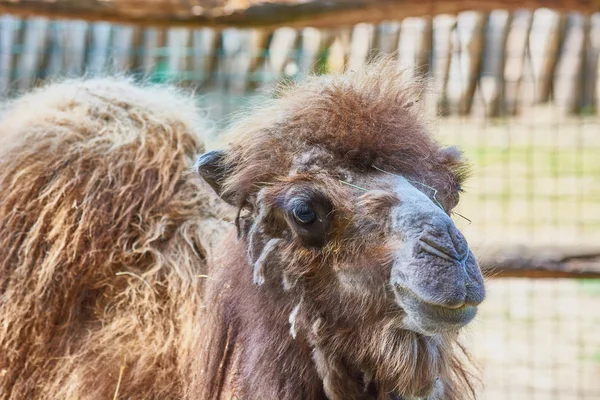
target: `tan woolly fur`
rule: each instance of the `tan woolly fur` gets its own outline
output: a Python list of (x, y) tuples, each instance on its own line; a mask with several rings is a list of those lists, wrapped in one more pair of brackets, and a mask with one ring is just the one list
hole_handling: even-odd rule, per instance
[(196, 155), (203, 150), (202, 136), (209, 132), (191, 96), (166, 87), (138, 85), (123, 77), (66, 81), (46, 86), (4, 105), (0, 125), (0, 377), (0, 399), (112, 399), (119, 382), (118, 398), (172, 399), (181, 397), (191, 343), (196, 338), (195, 317), (202, 304), (201, 292), (216, 241), (231, 224), (225, 222), (220, 201), (200, 179), (189, 172)]

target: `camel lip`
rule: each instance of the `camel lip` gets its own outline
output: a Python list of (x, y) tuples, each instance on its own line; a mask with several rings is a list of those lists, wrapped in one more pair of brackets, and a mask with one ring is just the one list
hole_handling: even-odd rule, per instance
[(417, 330), (427, 332), (436, 331), (455, 330), (467, 325), (475, 318), (477, 311), (477, 306), (466, 303), (456, 307), (447, 307), (434, 304), (423, 299), (418, 296), (409, 288), (395, 284), (393, 288), (397, 303), (405, 312), (412, 325), (417, 325)]

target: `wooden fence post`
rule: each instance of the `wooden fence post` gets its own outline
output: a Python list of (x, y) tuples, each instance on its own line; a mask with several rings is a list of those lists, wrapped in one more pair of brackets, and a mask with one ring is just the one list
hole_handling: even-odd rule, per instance
[(504, 66), (506, 61), (507, 41), (508, 33), (511, 20), (511, 15), (508, 11), (502, 10), (491, 11), (488, 17), (487, 28), (483, 31), (485, 36), (485, 43), (482, 50), (481, 71), (479, 79), (479, 89), (475, 94), (474, 98), (480, 98), (483, 105), (483, 111), (485, 116), (490, 117), (496, 117), (501, 115), (504, 111), (504, 106), (503, 102), (504, 98)]
[(503, 73), (504, 83), (504, 99), (506, 111), (508, 115), (517, 115), (520, 103), (521, 84), (523, 79), (526, 59), (526, 54), (532, 22), (532, 13), (529, 11), (516, 11), (513, 14), (508, 33), (506, 48), (506, 53)]
[(588, 20), (584, 15), (573, 13), (566, 17), (565, 32), (565, 38), (562, 44), (558, 59), (555, 73), (553, 79), (553, 95), (555, 104), (559, 107), (561, 114), (575, 114), (580, 110), (583, 84), (582, 78), (584, 72), (586, 44), (586, 37), (589, 32), (588, 25)]

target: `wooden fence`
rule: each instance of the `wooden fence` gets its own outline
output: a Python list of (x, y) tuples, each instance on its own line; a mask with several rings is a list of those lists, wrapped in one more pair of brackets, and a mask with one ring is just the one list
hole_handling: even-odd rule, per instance
[(413, 17), (376, 24), (360, 23), (348, 28), (322, 29), (310, 28), (245, 29), (229, 28), (225, 30), (148, 27), (76, 20), (52, 20), (42, 17), (22, 18), (7, 14), (0, 17), (0, 92), (30, 88), (38, 81), (59, 76), (121, 71), (138, 73), (156, 79), (170, 79), (199, 88), (225, 90), (235, 93), (246, 94), (283, 76), (298, 78), (313, 72), (338, 71), (363, 65), (373, 53), (397, 51), (401, 65), (415, 71), (430, 73), (440, 112), (444, 114), (500, 116), (517, 114), (525, 107), (549, 102), (557, 105), (564, 114), (595, 112), (598, 86), (600, 43), (600, 12), (590, 15), (576, 12), (561, 14), (545, 8), (533, 11), (521, 10), (514, 11), (466, 12), (419, 18)]

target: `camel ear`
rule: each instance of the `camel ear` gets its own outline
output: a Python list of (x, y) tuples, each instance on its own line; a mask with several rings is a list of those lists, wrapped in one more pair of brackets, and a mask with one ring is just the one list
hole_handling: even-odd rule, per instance
[(195, 165), (195, 169), (200, 176), (205, 180), (222, 199), (231, 204), (233, 199), (223, 195), (223, 185), (232, 169), (226, 162), (226, 152), (222, 150), (213, 150), (205, 153), (199, 156)]
[(457, 147), (453, 146), (449, 146), (441, 149), (440, 151), (440, 155), (442, 159), (442, 162), (450, 164), (457, 164), (463, 162), (463, 156), (461, 152)]
[(439, 154), (441, 162), (445, 165), (452, 170), (456, 178), (457, 183), (460, 184), (464, 183), (471, 175), (471, 166), (468, 161), (464, 158), (462, 153), (457, 147), (453, 146), (449, 146), (441, 149)]

